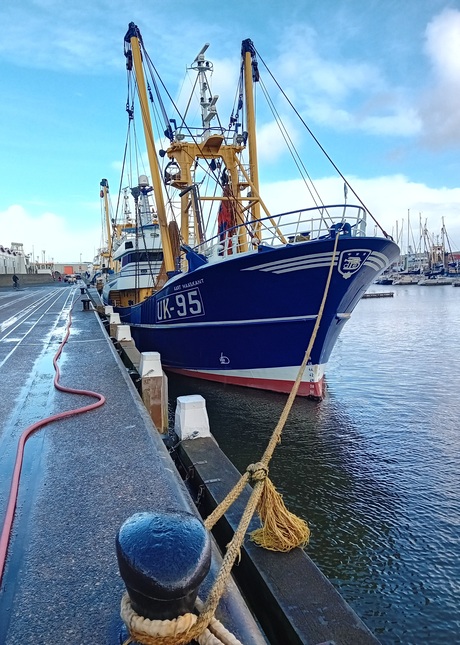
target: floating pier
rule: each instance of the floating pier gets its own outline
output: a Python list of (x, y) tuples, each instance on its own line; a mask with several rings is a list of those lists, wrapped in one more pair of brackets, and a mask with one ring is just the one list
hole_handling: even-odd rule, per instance
[(376, 298), (387, 298), (392, 297), (394, 296), (394, 292), (368, 292), (370, 293), (365, 293), (362, 297), (363, 299)]

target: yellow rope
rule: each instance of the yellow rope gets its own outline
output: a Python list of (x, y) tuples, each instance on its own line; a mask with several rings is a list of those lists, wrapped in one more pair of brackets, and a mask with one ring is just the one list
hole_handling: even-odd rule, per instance
[(205, 526), (209, 531), (239, 496), (249, 480), (256, 481), (262, 480), (266, 489), (256, 493), (259, 498), (257, 502), (258, 511), (264, 526), (259, 530), (252, 532), (251, 537), (257, 544), (271, 550), (289, 551), (297, 546), (304, 546), (308, 541), (310, 533), (308, 525), (287, 510), (282, 499), (268, 478), (268, 465), (276, 447), (281, 439), (281, 435), (295, 399), (318, 332), (330, 286), (339, 237), (337, 233), (335, 240), (331, 261), (322, 300), (306, 352), (294, 384), (279, 420), (260, 462), (250, 465), (234, 487), (205, 521)]
[[(234, 563), (239, 554), (247, 529), (257, 508), (264, 523), (261, 534), (253, 531), (252, 538), (260, 545), (273, 549), (275, 544), (279, 550), (286, 551), (307, 544), (310, 532), (307, 523), (287, 511), (279, 494), (273, 495), (274, 488), (272, 484), (268, 484), (268, 465), (276, 446), (280, 442), (281, 434), (296, 396), (319, 329), (331, 281), (339, 236), (337, 233), (335, 240), (330, 266), (323, 296), (318, 314), (307, 349), (295, 382), (276, 427), (260, 462), (250, 465), (245, 473), (226, 497), (204, 523), (208, 531), (218, 520), (242, 491), (249, 478), (255, 481), (249, 500), (231, 541), (228, 545), (221, 567), (197, 623), (208, 624), (214, 614)], [(265, 502), (270, 499), (270, 506), (260, 502), (268, 485), (268, 490), (265, 494)], [(277, 519), (284, 520), (283, 527)]]
[[(339, 236), (337, 232), (328, 275), (322, 300), (309, 343), (296, 379), (275, 429), (260, 462), (250, 465), (234, 487), (204, 522), (206, 529), (210, 530), (239, 496), (250, 479), (254, 484), (251, 494), (238, 526), (227, 548), (221, 567), (198, 618), (193, 614), (186, 614), (182, 621), (151, 621), (135, 615), (129, 603), (129, 598), (122, 600), (122, 617), (130, 633), (130, 637), (125, 643), (136, 641), (145, 645), (180, 645), (197, 639), (202, 645), (214, 645), (210, 632), (215, 620), (214, 615), (235, 561), (238, 556), (253, 514), (257, 509), (263, 524), (262, 528), (252, 532), (251, 537), (257, 544), (271, 550), (288, 551), (298, 546), (303, 546), (308, 542), (310, 531), (305, 521), (298, 518), (287, 510), (281, 496), (275, 489), (268, 477), (268, 465), (276, 447), (281, 439), (281, 434), (295, 399), (315, 341), (324, 310), (332, 276)], [(159, 633), (162, 629), (157, 623), (175, 623), (167, 626), (177, 633), (173, 635)], [(142, 633), (144, 629), (151, 630), (154, 635)], [(232, 645), (234, 641), (228, 641)]]
[[(297, 546), (304, 546), (308, 543), (310, 532), (308, 525), (304, 521), (287, 511), (281, 496), (276, 491), (267, 477), (265, 483), (266, 490), (263, 499), (258, 508), (259, 515), (263, 523), (263, 527), (251, 533), (251, 537), (258, 545), (271, 550), (289, 551)], [(281, 442), (281, 435), (295, 399), (315, 341), (322, 318), (331, 281), (339, 237), (339, 233), (337, 232), (322, 300), (306, 352), (298, 373), (297, 377), (281, 415), (261, 460), (261, 464), (267, 468), (276, 447)]]
[(258, 512), (263, 524), (261, 528), (251, 532), (250, 537), (257, 545), (269, 550), (287, 552), (298, 546), (302, 547), (307, 544), (310, 536), (310, 530), (306, 522), (290, 512), (286, 507), (281, 496), (276, 490), (270, 479), (268, 477), (264, 484), (258, 508)]
[(138, 642), (144, 645), (156, 645), (160, 643), (163, 645), (179, 645), (188, 643), (193, 639), (190, 635), (192, 627), (196, 624), (197, 618), (196, 614), (188, 613), (173, 620), (151, 620), (138, 615), (132, 608), (128, 593), (125, 593), (122, 598), (121, 605), (120, 614), (129, 632), (130, 638), (124, 643), (134, 642)]
[[(136, 642), (146, 645), (185, 645), (195, 639), (200, 645), (241, 645), (243, 644), (216, 619), (212, 617), (207, 627), (197, 626), (197, 615), (188, 613), (171, 620), (151, 620), (138, 615), (132, 607), (127, 591), (122, 597), (120, 614), (129, 632), (130, 636), (124, 641), (123, 645)], [(195, 605), (198, 611), (202, 610), (203, 604), (197, 597)]]

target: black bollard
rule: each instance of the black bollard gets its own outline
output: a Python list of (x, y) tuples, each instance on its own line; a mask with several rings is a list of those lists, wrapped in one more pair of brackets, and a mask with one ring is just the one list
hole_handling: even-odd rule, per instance
[(86, 287), (80, 287), (81, 295), (84, 295), (85, 293)]
[(211, 560), (211, 546), (209, 536), (203, 524), (196, 516), (184, 511), (176, 511), (167, 509), (162, 512), (147, 512), (135, 514), (126, 521), (119, 530), (116, 541), (116, 547), (119, 569), (126, 586), (133, 610), (139, 615), (152, 620), (171, 620), (185, 613), (192, 612), (199, 586), (209, 571)]

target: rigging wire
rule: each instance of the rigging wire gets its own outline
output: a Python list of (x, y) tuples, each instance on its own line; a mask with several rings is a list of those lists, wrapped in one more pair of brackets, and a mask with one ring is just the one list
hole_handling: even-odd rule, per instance
[(375, 217), (367, 207), (350, 184), (338, 167), (320, 143), (291, 101), (279, 84), (258, 51), (256, 50), (257, 55), (272, 79), (286, 100), (308, 132), (323, 153), (344, 182), (348, 189), (350, 189), (353, 194), (381, 231), (386, 238), (391, 238), (391, 236), (384, 230)]
[[(112, 230), (112, 250), (114, 247), (114, 238), (118, 237), (117, 232), (117, 224), (122, 217), (121, 211), (122, 189), (123, 181), (126, 173), (129, 187), (134, 185), (132, 169), (133, 165), (133, 147), (134, 149), (134, 157), (136, 168), (137, 177), (140, 176), (139, 158), (141, 160), (143, 173), (146, 174), (139, 143), (136, 133), (136, 126), (134, 116), (134, 96), (137, 83), (130, 82), (132, 77), (127, 71), (128, 91), (128, 95), (126, 105), (126, 110), (128, 114), (128, 124), (119, 185), (116, 212), (114, 226)], [(149, 272), (153, 281), (153, 269), (151, 263), (151, 259), (148, 252), (144, 233), (142, 228), (142, 230), (147, 259), (149, 267)], [(126, 201), (123, 196), (123, 219), (121, 226), (126, 225), (128, 221), (126, 208)], [(135, 226), (138, 230), (138, 214), (136, 209), (135, 214)], [(138, 237), (136, 234), (136, 252), (138, 252)], [(127, 165), (127, 159), (129, 159), (129, 163)]]
[[(294, 162), (315, 205), (319, 208), (319, 204), (324, 208), (324, 203), (305, 165), (302, 160), (298, 151), (284, 124), (280, 115), (269, 94), (266, 86), (260, 78), (259, 82), (264, 95), (285, 142), (290, 152)], [(308, 180), (308, 182), (306, 181), (305, 176)]]

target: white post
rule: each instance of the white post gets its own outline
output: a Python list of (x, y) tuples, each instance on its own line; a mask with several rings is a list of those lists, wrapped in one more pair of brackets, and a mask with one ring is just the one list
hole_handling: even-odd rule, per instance
[(109, 317), (109, 332), (111, 337), (116, 337), (117, 331), (117, 326), (121, 324), (120, 317), (121, 316), (117, 313), (111, 313)]
[(129, 325), (124, 325), (120, 324), (116, 326), (116, 333), (115, 337), (117, 341), (131, 341), (132, 339)]
[(209, 422), (206, 407), (206, 400), (200, 395), (190, 395), (177, 397), (177, 402), (175, 416), (175, 431), (180, 440), (207, 437), (211, 437)]

